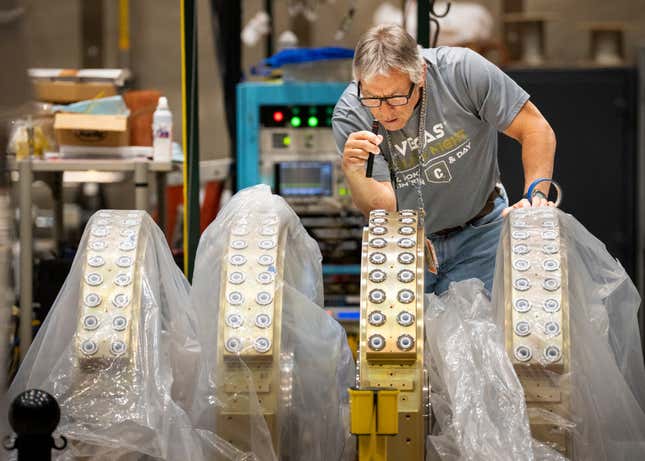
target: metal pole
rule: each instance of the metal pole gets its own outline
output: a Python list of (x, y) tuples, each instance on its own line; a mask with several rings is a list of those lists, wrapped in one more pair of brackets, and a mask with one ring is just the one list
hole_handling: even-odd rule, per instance
[[(184, 272), (190, 281), (192, 277), (194, 262), (200, 231), (199, 182), (199, 121), (198, 88), (197, 16), (197, 5), (195, 0), (181, 0), (181, 12), (182, 88), (182, 109), (184, 164)], [(239, 41), (239, 36), (234, 39)]]
[[(12, 257), (11, 253), (12, 241), (12, 234), (13, 210), (8, 190), (3, 185), (0, 189), (0, 391), (4, 393), (7, 385), (6, 376), (9, 340), (9, 327), (11, 320), (11, 306), (15, 303), (13, 288), (11, 283), (10, 270), (12, 266)], [(0, 402), (0, 411), (5, 411), (4, 402)]]
[(119, 64), (121, 68), (131, 70), (130, 39), (130, 9), (129, 0), (119, 0)]
[(148, 164), (144, 161), (137, 161), (135, 164), (134, 176), (135, 194), (135, 209), (148, 211)]
[(103, 11), (104, 9), (103, 0), (88, 0), (80, 2), (81, 15), (80, 16), (80, 24), (82, 43), (82, 64), (84, 68), (98, 68), (103, 67), (104, 55), (103, 24)]
[(269, 15), (269, 32), (266, 38), (266, 56), (269, 57), (273, 55), (273, 44), (274, 34), (273, 27), (274, 29), (273, 10), (273, 0), (264, 0), (264, 5), (266, 13)]
[(32, 237), (32, 193), (33, 173), (30, 159), (19, 160), (19, 186), (20, 230), (20, 324), (19, 332), (20, 346), (20, 360), (23, 360), (32, 341), (32, 294), (33, 260)]
[(55, 244), (56, 250), (59, 251), (63, 240), (64, 226), (63, 220), (64, 208), (63, 185), (63, 172), (53, 172), (51, 179), (51, 187), (54, 206), (54, 216), (53, 237)]
[(159, 227), (165, 234), (167, 225), (166, 194), (166, 172), (157, 172), (155, 176), (156, 178), (156, 190)]
[(428, 0), (419, 0), (417, 6), (417, 42), (424, 48), (430, 48), (430, 38), (429, 22), (430, 6)]
[(224, 104), (231, 149), (230, 153), (233, 160), (230, 166), (230, 181), (232, 191), (238, 191), (237, 171), (235, 163), (238, 157), (237, 148), (238, 144), (237, 111), (237, 84), (242, 80), (242, 60), (243, 48), (239, 39), (229, 40), (229, 37), (240, 37), (242, 26), (242, 1), (211, 0), (212, 26), (216, 48), (216, 54), (221, 75), (224, 98)]
[[(645, 188), (645, 46), (638, 47), (638, 69), (639, 125), (639, 143), (637, 159), (637, 186), (638, 190), (636, 203), (637, 217), (637, 241), (636, 274), (636, 282), (641, 298), (645, 297)], [(645, 350), (645, 319), (645, 314), (642, 303), (639, 312), (639, 323), (641, 336), (644, 352)]]

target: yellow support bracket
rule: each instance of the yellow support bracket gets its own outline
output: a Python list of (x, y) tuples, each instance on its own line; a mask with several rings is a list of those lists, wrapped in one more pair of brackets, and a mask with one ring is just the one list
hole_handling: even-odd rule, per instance
[(398, 404), (399, 390), (378, 388), (358, 389), (349, 388), (350, 406), (350, 432), (358, 437), (359, 452), (358, 461), (387, 461), (387, 436), (398, 435)]

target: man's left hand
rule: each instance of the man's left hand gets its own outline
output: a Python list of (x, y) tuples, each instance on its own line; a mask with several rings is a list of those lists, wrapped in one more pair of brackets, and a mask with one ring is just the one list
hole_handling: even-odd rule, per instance
[(528, 199), (524, 198), (512, 205), (504, 209), (502, 213), (503, 217), (507, 216), (513, 209), (521, 208), (540, 207), (555, 207), (554, 202), (548, 200), (538, 195), (533, 197), (532, 204)]

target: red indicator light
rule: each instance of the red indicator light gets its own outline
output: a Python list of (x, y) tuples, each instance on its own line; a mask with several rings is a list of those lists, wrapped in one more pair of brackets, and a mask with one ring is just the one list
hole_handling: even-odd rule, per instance
[(282, 122), (284, 118), (284, 116), (283, 112), (279, 111), (277, 111), (273, 113), (273, 120), (276, 122)]

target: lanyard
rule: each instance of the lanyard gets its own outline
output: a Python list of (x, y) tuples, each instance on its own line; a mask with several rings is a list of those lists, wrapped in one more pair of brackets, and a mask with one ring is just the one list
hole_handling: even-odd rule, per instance
[[(427, 103), (427, 95), (422, 86), (420, 92), (421, 101), (418, 125), (417, 133), (418, 137), (418, 148), (416, 152), (418, 163), (418, 176), (416, 186), (418, 215), (420, 223), (424, 221), (425, 211), (421, 182), (423, 173), (423, 164), (424, 160), (422, 154), (425, 147), (425, 131)], [(428, 270), (435, 275), (438, 274), (439, 266), (437, 255), (432, 242), (426, 237), (425, 246), (426, 262), (428, 266)], [(392, 159), (393, 155), (398, 155), (394, 149), (389, 132), (384, 130), (390, 154), (388, 161), (391, 172), (394, 172), (392, 176), (395, 189), (397, 189), (396, 180), (396, 175), (399, 171), (395, 163)], [(398, 199), (397, 201), (397, 209), (398, 207)]]
[[(426, 120), (427, 96), (423, 86), (420, 89), (420, 96), (421, 100), (420, 111), (418, 119), (418, 128), (417, 132), (418, 136), (418, 148), (416, 152), (418, 163), (418, 176), (416, 185), (417, 199), (417, 207), (422, 214), (425, 215), (425, 207), (424, 203), (421, 183), (423, 171), (423, 158), (422, 153), (425, 147), (425, 128)], [(385, 136), (390, 154), (390, 157), (398, 155), (393, 147), (389, 131), (384, 129)], [(396, 179), (396, 176), (399, 172), (395, 162), (391, 158), (390, 167), (394, 171), (393, 178)], [(394, 184), (395, 189), (398, 189), (395, 179)], [(398, 207), (398, 199), (397, 201), (397, 209)]]

